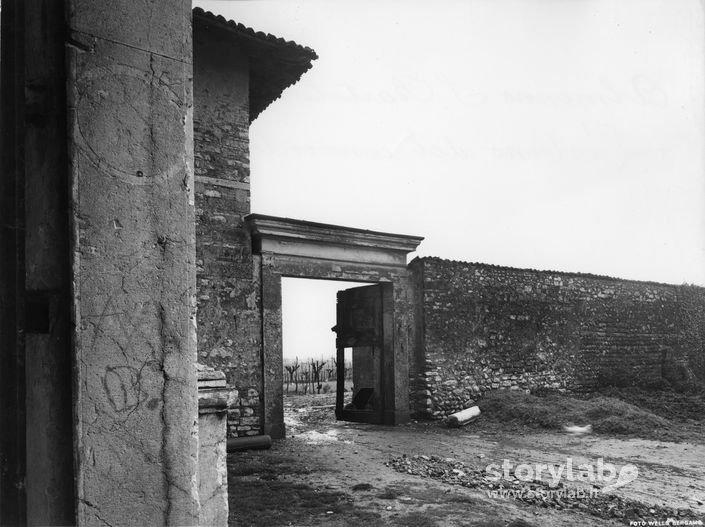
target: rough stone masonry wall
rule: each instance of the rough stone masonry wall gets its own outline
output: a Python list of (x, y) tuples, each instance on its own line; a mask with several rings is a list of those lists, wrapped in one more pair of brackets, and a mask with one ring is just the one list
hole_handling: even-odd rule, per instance
[(228, 383), (236, 389), (228, 415), (228, 432), (230, 436), (261, 434), (261, 398), (262, 374), (260, 358), (261, 323), (258, 306), (260, 294), (255, 286), (257, 268), (253, 267), (250, 238), (241, 219), (250, 212), (250, 186), (248, 137), (249, 125), (249, 66), (247, 58), (236, 48), (210, 31), (203, 32), (194, 30), (194, 90), (195, 94), (194, 127), (196, 190), (196, 221), (198, 304), (198, 340), (199, 362), (225, 372)]
[(705, 379), (705, 288), (630, 281), (590, 275), (518, 269), (429, 258), (422, 258), (411, 263), (417, 297), (417, 346), (412, 386), (416, 415), (440, 418), (470, 405), (481, 394), (489, 390), (504, 388), (513, 389), (583, 391), (593, 390), (601, 383), (626, 383), (650, 386), (663, 385), (664, 379), (680, 384)]

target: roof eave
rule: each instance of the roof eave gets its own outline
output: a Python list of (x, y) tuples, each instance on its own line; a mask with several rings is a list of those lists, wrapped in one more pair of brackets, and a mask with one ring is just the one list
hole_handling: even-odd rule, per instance
[(250, 61), (250, 122), (254, 121), (265, 109), (281, 96), (284, 90), (298, 82), (303, 74), (312, 67), (312, 61), (319, 57), (313, 49), (261, 32), (257, 32), (243, 25), (199, 8), (193, 8), (194, 32), (201, 26), (207, 29), (216, 28), (233, 37), (248, 57)]

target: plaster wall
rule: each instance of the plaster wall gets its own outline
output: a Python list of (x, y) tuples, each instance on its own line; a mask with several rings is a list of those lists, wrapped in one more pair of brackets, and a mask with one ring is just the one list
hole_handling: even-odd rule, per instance
[(76, 375), (75, 392), (75, 429), (78, 525), (122, 525), (126, 523), (146, 525), (194, 525), (198, 523), (197, 447), (197, 392), (195, 370), (195, 249), (193, 179), (191, 1), (167, 0), (135, 3), (131, 0), (70, 0), (68, 7), (69, 38), (68, 55), (69, 146), (71, 195), (73, 306)]
[(232, 393), (227, 387), (224, 374), (199, 364), (198, 369), (199, 399), (199, 480), (200, 513), (199, 526), (224, 527), (228, 525), (228, 519), (227, 444), (227, 409)]

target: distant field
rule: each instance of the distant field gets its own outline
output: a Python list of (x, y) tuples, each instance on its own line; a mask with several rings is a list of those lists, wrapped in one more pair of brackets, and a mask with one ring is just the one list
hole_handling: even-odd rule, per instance
[[(284, 359), (284, 393), (305, 394), (335, 392), (337, 379), (337, 365), (334, 357), (326, 359), (313, 359), (299, 360), (298, 358), (293, 360), (289, 359)], [(346, 389), (350, 389), (352, 382), (352, 362), (345, 361), (345, 382)]]

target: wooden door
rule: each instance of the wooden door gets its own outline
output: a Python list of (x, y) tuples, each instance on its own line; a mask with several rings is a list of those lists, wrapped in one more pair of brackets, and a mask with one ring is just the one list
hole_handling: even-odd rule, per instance
[[(388, 290), (384, 286), (389, 284), (377, 284), (375, 285), (358, 287), (338, 292), (337, 297), (336, 345), (337, 349), (337, 380), (336, 418), (340, 420), (381, 424), (385, 423), (385, 407), (391, 403), (385, 383), (385, 356), (391, 353), (390, 345), (391, 339), (384, 333), (391, 333), (390, 328), (386, 328), (385, 305), (385, 296)], [(353, 391), (351, 400), (345, 402), (345, 348), (351, 348)]]

